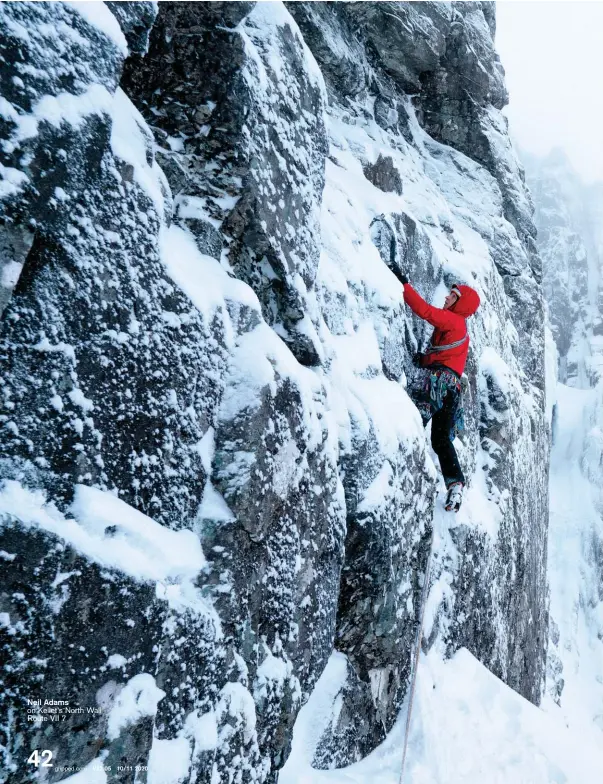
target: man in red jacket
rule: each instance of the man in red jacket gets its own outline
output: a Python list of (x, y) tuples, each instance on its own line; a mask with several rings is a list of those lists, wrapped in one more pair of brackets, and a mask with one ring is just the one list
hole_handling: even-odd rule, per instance
[(437, 308), (428, 304), (409, 283), (406, 276), (395, 270), (395, 274), (404, 286), (404, 299), (414, 313), (435, 327), (429, 347), (423, 354), (417, 355), (415, 363), (427, 370), (422, 389), (416, 401), (425, 426), (432, 419), (431, 442), (438, 457), (447, 489), (446, 510), (458, 512), (462, 501), (462, 493), (465, 481), (453, 443), (455, 427), (461, 408), (461, 377), (464, 371), (469, 347), (466, 319), (477, 311), (480, 301), (478, 293), (471, 287), (464, 285), (454, 285), (445, 300), (443, 308)]

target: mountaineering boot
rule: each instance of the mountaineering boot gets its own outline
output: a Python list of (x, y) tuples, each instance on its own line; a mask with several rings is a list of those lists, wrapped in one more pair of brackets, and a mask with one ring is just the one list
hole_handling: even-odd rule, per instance
[(445, 503), (445, 511), (451, 511), (458, 512), (462, 502), (463, 482), (455, 482), (449, 486)]

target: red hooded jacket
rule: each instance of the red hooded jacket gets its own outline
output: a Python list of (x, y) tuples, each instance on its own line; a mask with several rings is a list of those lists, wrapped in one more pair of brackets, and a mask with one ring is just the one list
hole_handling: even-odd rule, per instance
[(416, 291), (410, 284), (404, 284), (404, 293), (405, 301), (414, 313), (431, 324), (435, 327), (431, 340), (431, 346), (447, 345), (460, 341), (466, 336), (466, 340), (459, 346), (439, 352), (427, 353), (424, 357), (422, 364), (425, 368), (431, 365), (443, 365), (450, 368), (461, 375), (464, 371), (469, 345), (469, 340), (466, 324), (466, 318), (474, 314), (480, 305), (480, 299), (478, 293), (471, 287), (464, 285), (456, 285), (461, 295), (449, 309), (436, 308), (428, 304)]

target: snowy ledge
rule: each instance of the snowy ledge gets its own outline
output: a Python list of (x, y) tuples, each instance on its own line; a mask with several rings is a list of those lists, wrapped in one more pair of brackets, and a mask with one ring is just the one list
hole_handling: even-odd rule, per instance
[(83, 555), (102, 566), (119, 570), (138, 581), (156, 581), (164, 584), (183, 582), (196, 576), (206, 563), (198, 537), (190, 530), (172, 531), (131, 507), (111, 493), (82, 485), (76, 485), (75, 498), (68, 515), (63, 514), (46, 497), (42, 491), (31, 491), (16, 481), (9, 480), (4, 482), (0, 490), (0, 521), (5, 517), (17, 519), (25, 527), (41, 529), (59, 537)]

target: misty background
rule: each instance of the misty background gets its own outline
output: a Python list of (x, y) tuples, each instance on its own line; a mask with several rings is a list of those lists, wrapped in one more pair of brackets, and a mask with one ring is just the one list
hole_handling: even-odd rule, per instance
[(510, 101), (504, 112), (509, 118), (511, 134), (520, 150), (542, 157), (558, 146), (564, 150), (576, 171), (585, 182), (603, 181), (602, 125), (603, 121), (603, 2), (532, 0), (525, 2), (498, 2), (496, 44), (505, 70)]

